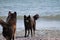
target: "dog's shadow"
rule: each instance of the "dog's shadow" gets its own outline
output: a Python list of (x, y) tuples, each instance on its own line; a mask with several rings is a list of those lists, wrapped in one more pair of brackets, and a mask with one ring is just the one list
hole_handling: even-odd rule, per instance
[(28, 36), (27, 37), (23, 36), (16, 36), (16, 40), (18, 38), (27, 38)]

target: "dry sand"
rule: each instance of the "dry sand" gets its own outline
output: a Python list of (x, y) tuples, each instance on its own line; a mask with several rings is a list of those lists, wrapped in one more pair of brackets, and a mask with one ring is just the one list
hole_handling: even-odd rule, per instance
[[(36, 36), (32, 37), (29, 35), (30, 36), (25, 38), (24, 35), (24, 30), (21, 31), (17, 31), (16, 33), (16, 37), (15, 40), (60, 40), (60, 30), (37, 30), (35, 35)], [(4, 40), (6, 39), (2, 36), (2, 32), (0, 32), (0, 40)]]

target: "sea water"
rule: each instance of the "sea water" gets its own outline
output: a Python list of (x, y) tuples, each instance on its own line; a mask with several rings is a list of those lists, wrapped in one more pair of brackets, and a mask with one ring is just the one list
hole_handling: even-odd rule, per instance
[[(60, 30), (60, 21), (54, 20), (49, 20), (39, 19), (37, 20), (36, 21), (36, 30)], [(25, 26), (24, 25), (24, 20), (17, 20), (17, 30), (24, 30)]]

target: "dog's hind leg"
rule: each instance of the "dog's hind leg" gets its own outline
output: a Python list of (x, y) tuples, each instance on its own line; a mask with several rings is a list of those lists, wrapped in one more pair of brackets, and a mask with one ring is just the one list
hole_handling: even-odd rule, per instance
[(8, 39), (11, 40), (11, 38)]
[(14, 32), (12, 40), (13, 39), (14, 40), (16, 35), (15, 34)]
[(32, 31), (33, 31), (31, 27), (31, 38), (33, 35)]
[(30, 33), (30, 30), (28, 30), (28, 37)]
[(35, 37), (35, 32), (36, 28), (35, 30), (35, 25), (33, 25), (33, 33)]
[(13, 40), (14, 40), (14, 34), (13, 36)]

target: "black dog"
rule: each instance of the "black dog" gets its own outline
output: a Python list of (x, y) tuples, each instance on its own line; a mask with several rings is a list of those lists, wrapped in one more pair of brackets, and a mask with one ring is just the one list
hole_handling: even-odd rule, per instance
[[(28, 18), (25, 14), (24, 16), (24, 20), (25, 30), (25, 37), (28, 36), (29, 36), (31, 30), (31, 36), (33, 36), (33, 32), (32, 34), (33, 31), (35, 36), (36, 23), (36, 21), (39, 17), (39, 15), (37, 13), (36, 16), (35, 14), (32, 18), (29, 14)], [(27, 36), (27, 32), (28, 30), (28, 34)]]
[(28, 36), (29, 34), (29, 29), (30, 31), (29, 22), (30, 15), (28, 18), (25, 14), (24, 16), (24, 20), (25, 30), (25, 38), (27, 35), (27, 30), (28, 32)]

